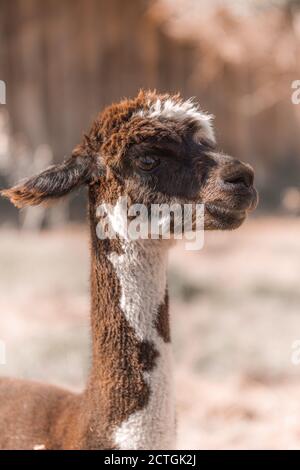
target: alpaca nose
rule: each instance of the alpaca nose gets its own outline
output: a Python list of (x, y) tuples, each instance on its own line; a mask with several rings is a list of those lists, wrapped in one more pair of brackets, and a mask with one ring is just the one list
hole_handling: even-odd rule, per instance
[(253, 186), (254, 176), (254, 171), (250, 165), (239, 162), (236, 164), (230, 164), (225, 166), (220, 175), (223, 183), (228, 189), (232, 189), (245, 188), (249, 189)]

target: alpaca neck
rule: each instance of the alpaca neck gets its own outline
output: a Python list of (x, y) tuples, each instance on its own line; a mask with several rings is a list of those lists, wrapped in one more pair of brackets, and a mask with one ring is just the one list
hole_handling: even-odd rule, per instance
[(175, 426), (172, 374), (172, 357), (169, 330), (168, 299), (166, 280), (167, 257), (168, 251), (162, 242), (148, 240), (140, 241), (101, 241), (94, 239), (92, 258), (92, 314), (93, 360), (92, 371), (88, 389), (94, 410), (100, 411), (96, 425), (99, 435), (106, 436), (104, 445), (122, 449), (161, 449), (173, 447)]

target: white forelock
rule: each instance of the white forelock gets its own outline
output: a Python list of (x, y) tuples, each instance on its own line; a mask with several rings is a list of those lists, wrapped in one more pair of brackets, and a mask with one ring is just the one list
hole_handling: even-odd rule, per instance
[(136, 114), (143, 117), (154, 118), (166, 118), (168, 119), (182, 121), (189, 118), (195, 121), (203, 131), (204, 136), (210, 140), (215, 141), (214, 131), (211, 123), (213, 116), (205, 113), (199, 107), (191, 98), (185, 101), (177, 101), (170, 98), (163, 100), (159, 99), (149, 104), (149, 108), (138, 111)]

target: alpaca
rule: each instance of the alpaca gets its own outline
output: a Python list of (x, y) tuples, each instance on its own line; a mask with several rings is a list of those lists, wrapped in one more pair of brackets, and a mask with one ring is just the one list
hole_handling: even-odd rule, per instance
[(179, 95), (163, 95), (148, 91), (141, 91), (135, 99), (126, 99), (105, 109), (96, 119), (89, 132), (64, 163), (56, 165), (2, 193), (18, 207), (45, 204), (60, 198), (82, 185), (87, 185), (89, 192), (89, 214), (91, 238), (91, 295), (92, 365), (84, 393), (77, 394), (49, 385), (13, 379), (0, 379), (0, 449), (175, 449), (175, 416), (174, 393), (166, 268), (171, 241), (159, 239), (131, 240), (122, 235), (120, 219), (116, 211), (108, 211), (110, 220), (116, 231), (116, 237), (101, 239), (97, 236), (97, 225), (104, 223), (96, 209), (103, 203), (115, 207), (120, 197), (126, 195), (131, 203), (142, 203), (146, 205), (177, 202), (201, 202), (205, 205), (204, 220), (205, 230), (238, 228), (256, 204), (257, 195), (253, 185), (253, 171), (250, 166), (217, 151), (211, 118), (190, 100), (184, 102)]

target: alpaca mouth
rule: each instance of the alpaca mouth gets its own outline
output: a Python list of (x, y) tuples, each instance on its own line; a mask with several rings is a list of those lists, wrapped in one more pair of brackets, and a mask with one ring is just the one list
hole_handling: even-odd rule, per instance
[(204, 206), (209, 213), (210, 214), (214, 216), (218, 216), (220, 215), (238, 218), (245, 217), (248, 211), (244, 209), (236, 210), (238, 209), (232, 209), (222, 205), (212, 203), (208, 203)]
[(235, 210), (216, 204), (209, 203), (205, 205), (205, 214), (206, 218), (205, 223), (205, 228), (209, 230), (220, 229), (222, 230), (227, 229), (233, 229), (237, 228), (242, 224), (245, 219), (247, 215), (247, 210)]
[(231, 204), (222, 204), (218, 202), (209, 202), (205, 204), (205, 213), (208, 219), (207, 228), (210, 229), (231, 229), (238, 228), (243, 222), (249, 213), (256, 209), (258, 202), (258, 194), (255, 188), (251, 188), (248, 197), (242, 200), (234, 199)]
[(259, 197), (258, 192), (255, 187), (253, 187), (251, 188), (252, 194), (252, 198), (249, 206), (247, 210), (248, 213), (252, 212), (257, 208), (259, 201)]
[(232, 191), (231, 195), (226, 194), (226, 199), (221, 192), (221, 197), (213, 201), (205, 203), (209, 211), (216, 212), (228, 213), (230, 215), (235, 215), (239, 217), (242, 214), (249, 213), (255, 210), (258, 204), (258, 193), (255, 187), (251, 186), (245, 190), (243, 187), (243, 191)]

